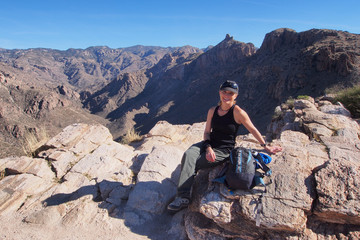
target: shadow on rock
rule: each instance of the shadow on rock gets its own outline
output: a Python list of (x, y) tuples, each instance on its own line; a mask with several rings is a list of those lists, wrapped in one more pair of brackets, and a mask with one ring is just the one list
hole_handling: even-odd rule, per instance
[(92, 201), (97, 202), (99, 208), (106, 209), (110, 217), (114, 218), (123, 219), (126, 226), (133, 232), (140, 235), (146, 236), (150, 239), (156, 240), (165, 239), (186, 239), (186, 234), (184, 229), (183, 216), (186, 210), (180, 212), (174, 215), (168, 212), (166, 208), (168, 204), (172, 199), (176, 193), (176, 188), (172, 179), (166, 177), (162, 182), (152, 181), (145, 181), (137, 183), (136, 185), (126, 186), (119, 182), (115, 182), (104, 180), (93, 185), (84, 186), (73, 192), (69, 193), (61, 193), (55, 194), (43, 201), (43, 206), (57, 206), (68, 202), (75, 201), (87, 195), (92, 195)]

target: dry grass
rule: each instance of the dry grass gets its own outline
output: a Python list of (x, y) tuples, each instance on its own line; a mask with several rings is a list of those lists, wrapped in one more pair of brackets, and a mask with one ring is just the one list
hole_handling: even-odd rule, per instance
[(5, 170), (1, 170), (3, 171), (0, 171), (0, 182), (4, 177), (5, 179), (6, 174)]
[(23, 145), (23, 149), (24, 153), (28, 156), (34, 156), (36, 150), (42, 146), (48, 139), (49, 138), (47, 132), (45, 128), (39, 128), (39, 130), (38, 131), (34, 131), (26, 130), (28, 131), (24, 134)]
[(135, 130), (136, 129), (132, 128), (128, 130), (126, 134), (122, 137), (120, 142), (123, 144), (129, 144), (133, 142), (137, 142), (142, 140), (143, 139), (143, 135), (142, 137), (139, 132), (135, 131)]
[(289, 109), (293, 109), (294, 107), (295, 99), (294, 98), (290, 96), (285, 103), (288, 107)]

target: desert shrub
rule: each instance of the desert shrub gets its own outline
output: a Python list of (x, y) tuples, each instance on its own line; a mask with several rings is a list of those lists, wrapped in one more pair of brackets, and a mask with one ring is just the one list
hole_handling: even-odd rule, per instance
[(294, 108), (294, 104), (295, 100), (294, 98), (290, 96), (285, 103), (288, 107), (289, 109), (293, 109)]
[(337, 93), (335, 97), (335, 100), (341, 102), (344, 106), (346, 108), (351, 112), (352, 116), (356, 118), (360, 118), (360, 85), (358, 85), (353, 87), (345, 89)]
[(302, 100), (308, 100), (311, 98), (307, 95), (299, 95), (297, 98), (297, 99)]
[(142, 140), (143, 139), (143, 135), (142, 137), (139, 132), (135, 131), (134, 127), (133, 129), (132, 127), (131, 130), (130, 128), (124, 136), (123, 135), (120, 142), (123, 144), (129, 144), (133, 142), (137, 142)]
[(335, 95), (339, 92), (345, 89), (344, 85), (342, 84), (335, 84), (337, 85), (332, 85), (332, 86), (325, 89), (324, 91), (326, 95), (332, 95), (336, 94)]
[(23, 149), (24, 153), (28, 156), (34, 156), (36, 150), (43, 144), (48, 140), (48, 135), (45, 129), (46, 128), (41, 128), (37, 131), (32, 131), (28, 129), (24, 135), (23, 142)]
[(5, 170), (1, 170), (0, 173), (0, 182), (4, 177), (5, 179), (6, 174)]

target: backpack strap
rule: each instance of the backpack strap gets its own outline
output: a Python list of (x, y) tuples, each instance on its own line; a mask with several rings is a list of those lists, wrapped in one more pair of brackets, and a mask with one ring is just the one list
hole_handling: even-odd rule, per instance
[(266, 185), (262, 177), (266, 176), (270, 177), (271, 176), (272, 172), (270, 168), (266, 165), (262, 156), (259, 152), (255, 151), (252, 152), (252, 153), (257, 162), (258, 166), (265, 172), (263, 174), (257, 173), (261, 175), (255, 175), (254, 178), (251, 188), (255, 187), (256, 186), (261, 186), (265, 187), (264, 193), (266, 193), (266, 186), (271, 184), (272, 182), (271, 178), (270, 178), (270, 182), (267, 184)]
[(270, 176), (272, 173), (271, 169), (267, 166), (260, 154), (256, 152), (254, 156), (258, 163), (260, 167), (265, 173), (266, 176)]
[(263, 207), (262, 200), (263, 194), (258, 198), (257, 203), (257, 204), (254, 210), (255, 214), (255, 216), (256, 226), (259, 227), (261, 222), (260, 215), (263, 214)]
[[(254, 208), (255, 216), (256, 226), (259, 227), (261, 222), (260, 215), (263, 214), (263, 205), (262, 201), (264, 194), (268, 193), (267, 192), (267, 190), (266, 186), (267, 186), (264, 182), (261, 176), (256, 176), (257, 180), (255, 179), (253, 180), (256, 181), (258, 180), (260, 182), (259, 185), (263, 185), (264, 186), (264, 190), (259, 197), (257, 201), (255, 209)], [(271, 184), (271, 183), (272, 182), (268, 183)]]
[(254, 182), (255, 186), (259, 186), (260, 185), (266, 187), (266, 185), (262, 177), (263, 176), (254, 176)]

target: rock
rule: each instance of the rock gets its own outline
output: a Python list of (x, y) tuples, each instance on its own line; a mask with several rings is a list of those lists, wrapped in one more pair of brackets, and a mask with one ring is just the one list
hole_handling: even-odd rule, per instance
[(282, 28), (271, 32), (267, 34), (266, 35), (261, 47), (261, 50), (264, 51), (266, 50), (271, 52), (272, 53), (281, 47), (291, 44), (297, 41), (297, 35), (296, 31), (293, 30), (288, 28)]
[(318, 109), (322, 112), (330, 114), (338, 114), (343, 115), (347, 117), (351, 117), (351, 113), (345, 107), (340, 104), (338, 105), (327, 104), (322, 106)]
[(112, 141), (112, 137), (108, 129), (103, 126), (99, 125), (74, 124), (73, 124), (67, 127), (59, 134), (47, 142), (45, 146), (49, 148), (64, 148), (74, 152), (74, 154), (80, 155), (88, 153), (92, 151), (101, 144)]
[[(50, 161), (54, 169), (57, 178), (60, 179), (70, 170), (73, 165), (75, 165), (78, 160), (79, 160), (73, 152), (67, 150), (59, 149), (61, 150), (56, 150), (51, 152), (46, 158)], [(46, 154), (42, 153), (43, 157)]]
[(35, 176), (42, 178), (45, 180), (49, 180), (51, 181), (55, 177), (54, 173), (51, 169), (49, 164), (46, 160), (38, 158), (33, 158), (22, 156), (24, 157), (11, 157), (3, 159), (0, 159), (0, 171), (5, 171), (9, 175), (16, 175), (25, 173), (34, 175)]
[[(96, 178), (98, 182), (105, 180), (113, 180), (121, 182), (126, 185), (131, 183), (132, 175), (132, 171), (125, 165), (127, 164), (126, 160), (132, 158), (132, 152), (127, 148), (117, 143), (113, 143), (109, 145), (105, 144), (100, 145), (95, 151), (89, 154), (80, 160), (72, 167), (70, 171), (80, 173), (86, 176), (91, 179), (95, 179)], [(121, 153), (125, 151), (127, 155), (121, 156)], [(122, 156), (123, 161), (120, 160)]]
[[(304, 238), (314, 238), (314, 233), (309, 231), (310, 223), (315, 219), (322, 221), (322, 224), (330, 223), (343, 224), (358, 224), (358, 207), (359, 195), (357, 191), (358, 173), (359, 145), (359, 127), (355, 121), (341, 114), (321, 112), (314, 103), (306, 100), (295, 100), (295, 106), (293, 110), (297, 117), (292, 119), (300, 122), (299, 132), (288, 130), (280, 132), (280, 137), (272, 143), (279, 144), (284, 148), (282, 153), (272, 156), (273, 160), (269, 165), (273, 172), (272, 183), (267, 188), (267, 193), (262, 197), (263, 211), (260, 215), (260, 226), (255, 230), (257, 202), (262, 189), (254, 189), (251, 193), (242, 191), (236, 191), (231, 194), (222, 184), (217, 192), (217, 186), (197, 187), (206, 185), (211, 179), (210, 175), (216, 175), (217, 169), (212, 170), (215, 174), (209, 173), (210, 179), (196, 177), (196, 190), (200, 195), (194, 201), (191, 208), (192, 212), (199, 212), (219, 225), (218, 228), (208, 225), (203, 228), (199, 225), (195, 226), (199, 221), (206, 222), (196, 214), (191, 215), (193, 219), (187, 223), (186, 228), (189, 237), (195, 239), (210, 238), (221, 239), (227, 237), (226, 232), (230, 232), (240, 238), (274, 238), (275, 231), (277, 237), (286, 238), (285, 236), (294, 235)], [(243, 142), (239, 145), (255, 148), (258, 148), (251, 142)], [(286, 121), (291, 123), (291, 117)], [(227, 200), (221, 200), (224, 196)], [(215, 204), (211, 203), (216, 199)], [(333, 135), (338, 132), (338, 136)]]
[(129, 197), (125, 211), (125, 216), (130, 216), (132, 217), (127, 217), (128, 223), (132, 225), (139, 225), (151, 219), (153, 215), (159, 215), (164, 211), (167, 204), (176, 193), (175, 187), (177, 183), (179, 172), (178, 166), (182, 158), (183, 151), (173, 146), (157, 146), (153, 150), (146, 158), (137, 177), (137, 182)]
[(45, 226), (48, 225), (58, 225), (60, 222), (62, 218), (61, 213), (58, 208), (47, 208), (41, 211), (36, 211), (33, 213), (29, 215), (24, 218), (24, 222), (32, 224), (37, 224)]
[[(59, 134), (45, 144), (45, 146), (50, 149), (39, 153), (39, 156), (50, 160), (59, 180), (70, 170), (79, 172), (88, 176), (94, 175), (94, 171), (97, 172), (97, 178), (100, 181), (106, 178), (112, 178), (123, 180), (126, 178), (131, 178), (131, 170), (125, 170), (121, 171), (122, 167), (128, 167), (131, 163), (133, 156), (133, 149), (114, 142), (113, 143), (111, 133), (105, 127), (98, 125), (91, 126), (83, 124), (74, 124), (64, 129), (64, 131)], [(107, 164), (114, 164), (118, 167), (120, 171), (111, 173), (111, 176), (105, 173), (109, 167)], [(104, 173), (99, 174), (100, 169), (104, 169)], [(115, 168), (112, 165), (110, 169)], [(125, 173), (126, 177), (122, 177)], [(129, 180), (124, 181), (129, 182)]]
[[(88, 238), (105, 236), (114, 239), (121, 233), (132, 239), (304, 239), (342, 238), (346, 239), (357, 238), (360, 233), (359, 207), (360, 195), (359, 191), (360, 153), (359, 126), (353, 119), (327, 109), (333, 109), (330, 102), (320, 103), (303, 99), (294, 101), (294, 108), (282, 108), (278, 118), (273, 120), (270, 135), (279, 136), (270, 143), (282, 146), (283, 151), (273, 156), (269, 166), (274, 174), (263, 179), (268, 184), (266, 194), (263, 187), (257, 187), (249, 191), (229, 191), (225, 185), (212, 182), (221, 170), (222, 166), (199, 171), (195, 179), (191, 205), (187, 209), (170, 216), (165, 209), (175, 194), (180, 171), (180, 163), (184, 150), (194, 143), (201, 140), (205, 124), (201, 123), (190, 125), (172, 125), (167, 122), (159, 122), (142, 141), (132, 147), (116, 143), (105, 127), (98, 125), (77, 124), (66, 127), (63, 131), (44, 145), (36, 158), (12, 157), (0, 159), (0, 220), (12, 223), (0, 226), (0, 232), (5, 236), (12, 234), (16, 239), (31, 234), (37, 239), (52, 239), (52, 230), (57, 229), (77, 237), (86, 233)], [(237, 137), (237, 146), (248, 147), (258, 151), (264, 151), (250, 134)], [(260, 198), (264, 209), (258, 213)]]
[(23, 173), (25, 174), (14, 175), (8, 176), (1, 180), (0, 185), (0, 215), (11, 214), (16, 211), (20, 209), (23, 204), (28, 200), (37, 194), (40, 194), (52, 185), (52, 182), (47, 181), (47, 179), (43, 179), (32, 174)]
[(178, 240), (185, 239), (183, 240), (188, 239), (185, 229), (184, 224), (184, 216), (185, 212), (183, 211), (181, 211), (177, 213), (172, 217), (170, 228), (167, 232), (168, 233), (170, 237), (169, 239), (180, 239)]
[[(202, 140), (202, 135), (205, 127), (205, 123), (196, 123), (192, 125), (182, 125), (174, 126), (165, 121), (160, 121), (155, 125), (147, 135), (144, 141), (138, 149), (140, 150), (147, 151), (151, 150), (154, 144), (159, 145), (164, 145), (168, 144), (177, 146), (182, 148), (184, 151), (194, 143), (198, 142)], [(150, 141), (147, 140), (150, 139)]]
[(201, 199), (200, 208), (200, 212), (210, 219), (213, 219), (215, 222), (220, 223), (230, 223), (231, 221), (231, 208), (232, 202), (228, 200), (224, 197), (214, 192), (210, 192), (210, 193), (206, 195)]
[(330, 161), (314, 175), (317, 183), (316, 189), (318, 196), (318, 202), (315, 208), (315, 213), (322, 221), (334, 223), (360, 225), (360, 218), (359, 214), (360, 208), (360, 192), (359, 188), (360, 176), (360, 165), (357, 157), (356, 162), (343, 159), (333, 159)]

